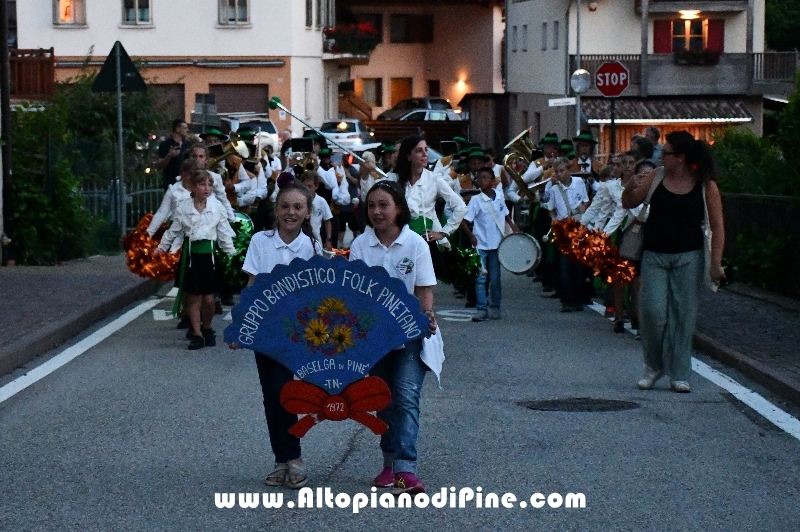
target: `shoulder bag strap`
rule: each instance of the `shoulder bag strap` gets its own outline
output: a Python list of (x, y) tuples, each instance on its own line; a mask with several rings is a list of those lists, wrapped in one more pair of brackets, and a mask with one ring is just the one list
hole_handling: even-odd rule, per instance
[(493, 219), (501, 234), (505, 234), (505, 224), (501, 222), (498, 218), (496, 213), (493, 207), (493, 200), (486, 201), (488, 200), (482, 200), (486, 205), (487, 210)]

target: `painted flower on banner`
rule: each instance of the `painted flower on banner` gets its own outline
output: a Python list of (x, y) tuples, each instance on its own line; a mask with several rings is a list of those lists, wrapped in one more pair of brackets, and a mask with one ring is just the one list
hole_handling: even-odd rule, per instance
[(335, 356), (356, 345), (357, 340), (365, 340), (369, 331), (373, 328), (377, 318), (370, 313), (357, 314), (350, 311), (342, 300), (334, 297), (326, 297), (319, 304), (312, 302), (307, 305), (296, 313), (296, 321), (286, 320), (285, 332), (293, 343), (304, 343), (311, 352), (320, 352), (327, 356)]

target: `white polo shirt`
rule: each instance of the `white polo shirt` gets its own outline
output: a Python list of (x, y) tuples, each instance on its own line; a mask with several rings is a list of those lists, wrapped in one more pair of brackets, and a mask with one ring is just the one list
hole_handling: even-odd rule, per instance
[[(549, 192), (549, 201), (550, 209), (555, 212), (555, 219), (561, 220), (572, 216), (573, 210), (583, 203), (588, 201), (588, 196), (586, 187), (584, 181), (580, 178), (571, 175), (571, 184), (567, 187), (559, 183), (554, 184)], [(565, 206), (564, 197), (565, 195), (568, 205)]]
[(316, 245), (316, 251), (309, 236), (301, 232), (290, 244), (286, 244), (279, 236), (278, 230), (261, 231), (253, 235), (248, 248), (242, 270), (246, 273), (253, 275), (271, 272), (276, 265), (283, 264), (288, 264), (295, 258), (309, 259), (316, 254), (321, 254), (322, 249), (318, 241)]
[(324, 220), (329, 220), (333, 218), (332, 213), (326, 200), (317, 194), (316, 193), (312, 202), (312, 207), (310, 221), (315, 237), (319, 240), (321, 240), (320, 232), (323, 219)]
[(474, 223), (473, 232), (477, 240), (477, 249), (486, 250), (492, 250), (497, 249), (504, 235), (498, 224), (505, 225), (504, 221), (507, 214), (509, 213), (502, 194), (495, 191), (494, 200), (482, 192), (478, 195), (471, 198), (464, 219)]
[(382, 266), (391, 276), (401, 280), (405, 285), (408, 292), (414, 294), (414, 286), (436, 286), (436, 280), (429, 248), (427, 243), (423, 238), (412, 231), (405, 225), (397, 239), (388, 247), (384, 246), (378, 239), (372, 227), (367, 227), (363, 233), (353, 240), (350, 249), (350, 261), (360, 259), (370, 266)]

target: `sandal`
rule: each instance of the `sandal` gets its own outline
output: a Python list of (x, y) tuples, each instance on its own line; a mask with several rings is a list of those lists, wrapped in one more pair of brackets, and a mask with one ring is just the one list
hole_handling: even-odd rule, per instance
[(288, 467), (288, 471), (286, 475), (286, 480), (285, 485), (292, 489), (298, 489), (304, 486), (309, 480), (305, 467), (301, 458), (291, 460), (286, 464)]
[(286, 482), (289, 470), (289, 466), (285, 463), (276, 463), (273, 471), (268, 474), (265, 480), (265, 484), (269, 486), (283, 486)]

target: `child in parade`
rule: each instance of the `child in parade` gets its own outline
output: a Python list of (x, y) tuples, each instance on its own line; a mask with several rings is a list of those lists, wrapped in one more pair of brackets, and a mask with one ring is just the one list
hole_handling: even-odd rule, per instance
[[(321, 253), (322, 249), (311, 228), (310, 219), (314, 195), (305, 187), (292, 181), (284, 183), (278, 193), (275, 206), (275, 229), (256, 233), (251, 239), (242, 270), (249, 275), (249, 285), (253, 284), (256, 275), (270, 272), (279, 264), (288, 264), (297, 257), (308, 259)], [(281, 388), (294, 377), (292, 371), (262, 353), (255, 352), (255, 359), (263, 395), (263, 402), (272, 450), (275, 456), (275, 466), (266, 478), (265, 483), (270, 486), (285, 486), (297, 490), (309, 481), (301, 456), (300, 439), (287, 432), (298, 419), (296, 414), (289, 413), (281, 405), (279, 399)], [(238, 348), (237, 344), (231, 344), (232, 349)]]
[[(560, 156), (553, 164), (554, 173), (551, 179), (552, 185), (550, 189), (548, 201), (551, 208), (551, 217), (554, 221), (577, 216), (586, 210), (589, 200), (585, 184), (582, 179), (571, 175), (570, 170), (571, 160)], [(566, 255), (558, 252), (558, 259), (560, 267), (560, 290), (562, 307), (560, 312), (567, 312), (583, 310), (582, 301), (582, 267), (579, 263), (571, 261)]]
[(324, 243), (324, 249), (329, 250), (332, 248), (331, 239), (331, 221), (333, 215), (327, 201), (316, 193), (320, 184), (320, 177), (315, 171), (306, 171), (301, 174), (300, 180), (314, 196), (312, 203), (310, 222), (314, 235), (317, 240), (322, 241), (321, 234), (321, 229), (324, 222), (326, 237)]
[[(471, 321), (479, 322), (501, 318), (501, 301), (502, 297), (500, 264), (498, 257), (498, 247), (504, 235), (506, 222), (516, 232), (520, 231), (511, 218), (503, 197), (493, 186), (494, 173), (491, 167), (484, 167), (477, 171), (476, 183), (481, 190), (480, 194), (472, 197), (468, 205), (467, 213), (461, 223), (462, 229), (469, 239), (471, 244), (476, 247), (481, 258), (482, 270), (476, 281), (476, 294), (477, 298), (476, 313)], [(486, 292), (487, 276), (491, 301), (490, 306), (487, 310), (487, 296)], [(474, 226), (472, 231), (466, 222), (472, 222)]]
[[(411, 216), (403, 191), (396, 183), (386, 180), (375, 183), (365, 198), (367, 209), (367, 229), (351, 244), (350, 261), (360, 259), (370, 266), (381, 266), (393, 277), (400, 279), (405, 285), (407, 290), (419, 299), (421, 309), (429, 318), (429, 329), (432, 334), (437, 329), (433, 309), (433, 287), (436, 283), (431, 256), (427, 242), (408, 227)], [(392, 401), (388, 407), (378, 413), (378, 417), (389, 425), (389, 429), (381, 436), (380, 445), (384, 458), (382, 471), (375, 478), (373, 484), (378, 487), (395, 487), (397, 493), (422, 493), (426, 489), (416, 475), (417, 453), (416, 443), (419, 429), (420, 395), (427, 367), (421, 358), (423, 339), (416, 339), (392, 351), (375, 365), (370, 374), (382, 378), (391, 389)]]
[[(214, 314), (214, 294), (219, 290), (218, 267), (214, 259), (214, 248), (217, 244), (226, 253), (231, 256), (236, 254), (232, 241), (234, 233), (229, 224), (225, 207), (212, 195), (213, 187), (212, 179), (207, 170), (196, 168), (191, 177), (191, 198), (181, 201), (175, 210), (173, 223), (165, 233), (158, 247), (158, 252), (175, 251), (184, 246), (183, 259), (180, 275), (180, 288), (187, 293), (188, 314), (191, 325), (188, 349), (193, 350), (216, 345), (215, 333), (211, 326)], [(185, 239), (177, 238), (181, 235), (185, 235)]]

